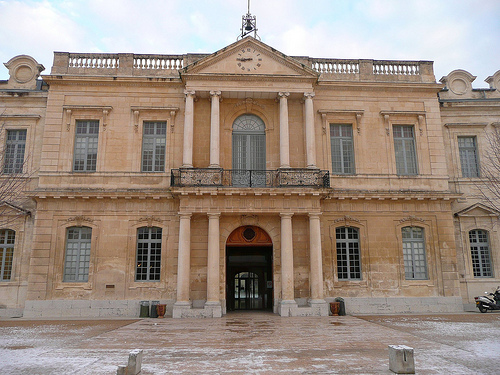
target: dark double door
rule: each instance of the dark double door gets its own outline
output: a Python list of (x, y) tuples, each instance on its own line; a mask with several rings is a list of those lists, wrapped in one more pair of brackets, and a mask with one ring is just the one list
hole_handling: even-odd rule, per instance
[(229, 311), (242, 310), (270, 310), (273, 306), (272, 254), (272, 246), (254, 247), (229, 247), (228, 245), (226, 262), (227, 266), (227, 308)]

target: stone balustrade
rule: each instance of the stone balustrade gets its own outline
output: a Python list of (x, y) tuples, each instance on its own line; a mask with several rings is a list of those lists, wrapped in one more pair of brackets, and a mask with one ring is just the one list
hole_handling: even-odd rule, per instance
[[(137, 54), (121, 53), (117, 54), (95, 53), (77, 53), (55, 52), (54, 57), (54, 62), (51, 73), (53, 75), (106, 76), (131, 76), (179, 78), (179, 71), (189, 65), (209, 55), (203, 54), (168, 55), (152, 54)], [(404, 61), (370, 60), (361, 59), (355, 60), (301, 57), (292, 57), (320, 74), (319, 81), (378, 81), (416, 82), (435, 83), (432, 61)]]

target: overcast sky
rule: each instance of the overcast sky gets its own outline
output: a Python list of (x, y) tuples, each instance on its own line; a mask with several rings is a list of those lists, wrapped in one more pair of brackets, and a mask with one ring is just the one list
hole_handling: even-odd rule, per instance
[[(477, 77), (473, 87), (487, 87), (485, 79), (500, 69), (500, 0), (251, 0), (251, 13), (257, 16), (258, 33), (263, 42), (288, 55), (352, 59), (425, 60), (434, 61), (436, 80), (456, 69), (465, 69)], [(191, 52), (212, 53), (235, 41), (240, 32), (241, 16), (247, 12), (247, 0), (0, 0), (0, 62), (5, 63), (18, 54), (29, 54), (46, 67), (42, 74), (50, 74), (54, 51), (75, 52), (121, 52), (163, 54), (181, 54)], [(8, 70), (0, 65), (0, 79), (8, 79)]]

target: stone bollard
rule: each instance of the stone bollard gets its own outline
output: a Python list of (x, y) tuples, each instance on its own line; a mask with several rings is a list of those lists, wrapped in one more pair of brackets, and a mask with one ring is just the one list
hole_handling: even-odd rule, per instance
[(413, 348), (403, 345), (389, 345), (389, 369), (393, 372), (397, 374), (415, 374), (414, 353)]
[(141, 371), (142, 362), (143, 350), (136, 349), (129, 353), (128, 366), (119, 365), (117, 371), (117, 375), (138, 375)]

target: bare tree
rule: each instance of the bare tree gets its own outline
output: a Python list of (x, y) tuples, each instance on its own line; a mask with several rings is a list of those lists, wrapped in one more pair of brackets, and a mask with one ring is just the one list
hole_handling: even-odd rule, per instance
[(14, 151), (7, 141), (7, 131), (5, 128), (5, 123), (0, 124), (0, 132), (5, 140), (0, 146), (0, 228), (6, 228), (9, 224), (23, 216), (31, 214), (28, 208), (31, 200), (27, 195), (27, 190), (30, 183), (33, 172), (28, 169), (30, 165), (30, 155), (25, 153), (25, 146)]
[(483, 158), (481, 165), (481, 181), (476, 184), (481, 199), (487, 203), (491, 207), (500, 212), (500, 129), (494, 127), (492, 131), (486, 135), (489, 147)]

